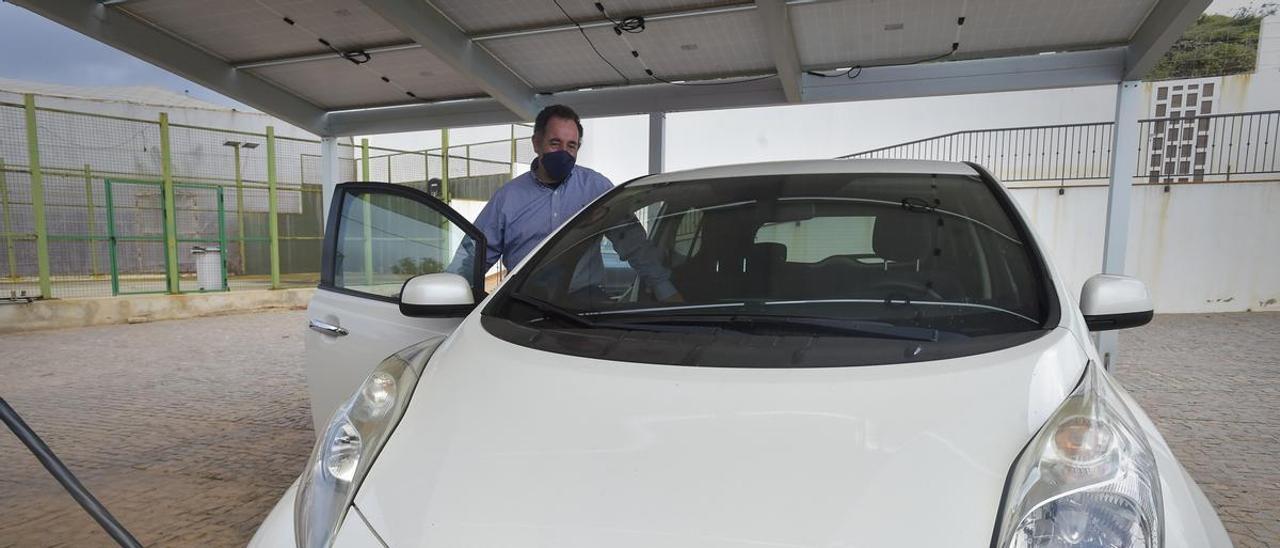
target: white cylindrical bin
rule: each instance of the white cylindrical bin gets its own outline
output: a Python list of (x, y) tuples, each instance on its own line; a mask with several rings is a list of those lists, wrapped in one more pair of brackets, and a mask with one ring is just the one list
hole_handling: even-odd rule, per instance
[(195, 257), (197, 281), (200, 291), (221, 291), (223, 287), (223, 278), (220, 247), (193, 247), (192, 252)]

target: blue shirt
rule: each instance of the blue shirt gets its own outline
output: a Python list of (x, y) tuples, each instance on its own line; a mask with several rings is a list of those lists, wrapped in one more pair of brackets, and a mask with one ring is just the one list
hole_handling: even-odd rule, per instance
[[(538, 182), (532, 171), (525, 172), (500, 187), (483, 209), (474, 223), (484, 234), (487, 248), (482, 270), (486, 271), (500, 259), (507, 269), (514, 268), (548, 236), (585, 207), (614, 186), (606, 177), (586, 167), (576, 166), (564, 182), (553, 187)], [(622, 258), (627, 261), (640, 276), (652, 284), (658, 297), (668, 297), (676, 291), (669, 281), (669, 272), (660, 264), (639, 227), (640, 234), (622, 238), (620, 234), (607, 234)], [(604, 268), (599, 253), (594, 253), (574, 276), (575, 284), (604, 281)], [(472, 272), (475, 245), (468, 238), (446, 270), (457, 273)]]

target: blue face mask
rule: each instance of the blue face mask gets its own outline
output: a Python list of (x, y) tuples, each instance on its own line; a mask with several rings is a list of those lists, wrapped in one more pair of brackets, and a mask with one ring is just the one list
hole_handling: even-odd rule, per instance
[(532, 168), (535, 172), (541, 164), (554, 184), (559, 184), (566, 180), (571, 173), (576, 163), (576, 158), (566, 150), (559, 150), (545, 153), (533, 162)]

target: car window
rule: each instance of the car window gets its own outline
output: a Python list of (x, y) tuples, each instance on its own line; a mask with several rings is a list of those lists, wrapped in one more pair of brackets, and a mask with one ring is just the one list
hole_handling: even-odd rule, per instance
[[(617, 331), (648, 339), (682, 335), (672, 348), (682, 348), (706, 334), (697, 359), (709, 359), (706, 351), (729, 332), (743, 341), (772, 341), (771, 349), (751, 358), (790, 360), (805, 353), (776, 341), (858, 340), (861, 349), (887, 344), (900, 352), (889, 361), (902, 361), (902, 341), (926, 342), (936, 352), (915, 355), (905, 361), (935, 357), (941, 352), (973, 352), (1002, 342), (973, 343), (977, 338), (994, 337), (1006, 342), (1043, 331), (1056, 314), (1049, 280), (1033, 243), (1005, 197), (981, 178), (952, 175), (854, 175), (820, 174), (708, 180), (646, 185), (634, 183), (607, 196), (570, 221), (496, 297), (483, 314), (528, 329), (578, 330), (597, 338)], [(842, 363), (889, 358), (874, 352), (829, 358)], [(583, 270), (592, 260), (608, 264), (605, 269)], [(610, 352), (621, 352), (625, 342), (612, 345)]]
[(417, 275), (443, 272), (459, 246), (469, 237), (440, 212), (420, 202), (395, 194), (349, 192), (345, 195), (338, 218), (333, 285), (338, 288), (381, 297), (397, 297), (404, 282)]
[(754, 244), (771, 243), (781, 245), (785, 250), (785, 262), (814, 263), (836, 256), (874, 256), (872, 245), (872, 231), (876, 217), (868, 216), (827, 216), (795, 221), (765, 223), (757, 230), (754, 240)]

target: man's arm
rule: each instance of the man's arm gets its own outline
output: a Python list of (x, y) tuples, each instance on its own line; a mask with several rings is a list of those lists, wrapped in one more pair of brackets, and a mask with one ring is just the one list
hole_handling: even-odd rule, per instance
[[(612, 243), (620, 258), (628, 263), (637, 273), (645, 283), (652, 287), (655, 297), (662, 301), (676, 301), (682, 299), (677, 289), (670, 280), (671, 274), (669, 269), (662, 264), (660, 254), (648, 239), (647, 235), (636, 217), (632, 215), (631, 222), (623, 226), (608, 231), (604, 234)], [(592, 182), (597, 195), (602, 195), (615, 187), (605, 176), (597, 174)]]
[(656, 247), (652, 245), (641, 225), (633, 216), (633, 221), (623, 226), (609, 230), (604, 234), (612, 243), (620, 258), (629, 264), (646, 284), (653, 288), (654, 296), (664, 302), (679, 299), (679, 292), (670, 280), (671, 272), (661, 261), (661, 257)]
[[(482, 265), (482, 272), (487, 272), (497, 261), (502, 255), (504, 231), (500, 212), (502, 199), (496, 194), (485, 206), (477, 217), (475, 225), (484, 235), (486, 242), (486, 250)], [(468, 237), (463, 240), (450, 263), (445, 270), (469, 278), (475, 265), (476, 243), (474, 239)]]

